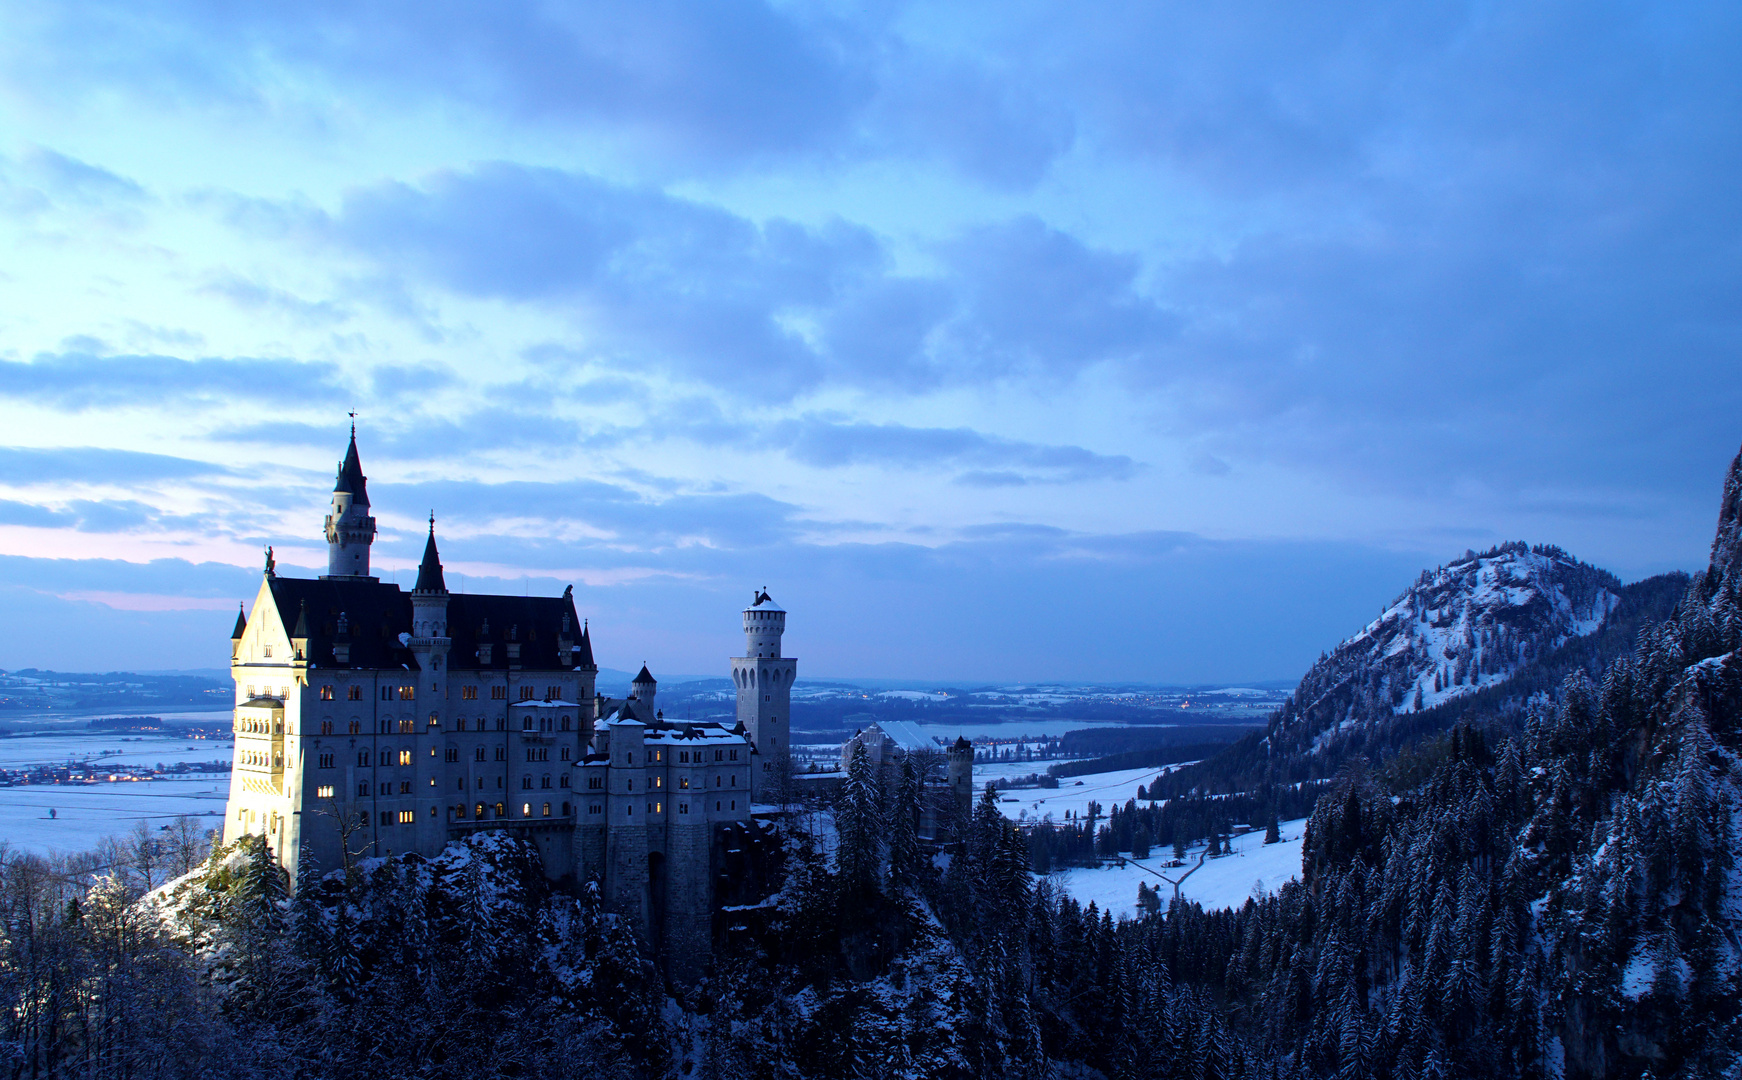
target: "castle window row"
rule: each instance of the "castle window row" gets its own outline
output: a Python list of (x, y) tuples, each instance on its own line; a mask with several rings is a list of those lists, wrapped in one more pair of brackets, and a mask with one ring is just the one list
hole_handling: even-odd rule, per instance
[[(479, 802), (470, 808), (471, 816), (477, 820), (484, 820), (490, 816), (491, 804)], [(465, 821), (468, 817), (468, 806), (463, 803), (453, 806), (454, 819)], [(498, 802), (493, 804), (494, 818), (504, 818), (509, 816), (506, 803)], [(538, 816), (551, 817), (553, 804), (545, 801)], [(521, 816), (529, 818), (534, 816), (532, 803), (523, 803)], [(559, 816), (567, 818), (570, 814), (570, 803), (562, 802)]]

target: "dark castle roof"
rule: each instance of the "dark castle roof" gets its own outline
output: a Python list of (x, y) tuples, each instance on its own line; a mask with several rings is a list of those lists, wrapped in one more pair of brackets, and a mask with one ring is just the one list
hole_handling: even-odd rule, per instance
[(421, 593), (446, 593), (446, 588), (433, 529), (433, 514), (429, 533), (414, 590)]
[(245, 607), (239, 604), (238, 616), (233, 631), (232, 640), (238, 640), (244, 636), (247, 623), (246, 611)]
[(632, 685), (651, 684), (656, 685), (656, 681), (645, 664), (634, 679)]
[(369, 503), (366, 488), (366, 478), (362, 471), (356, 443), (354, 427), (346, 455), (339, 467), (334, 492), (344, 491), (351, 494), (353, 505), (367, 507)]
[(590, 631), (584, 622), (582, 632), (578, 642), (579, 650), (575, 654), (575, 666), (583, 668), (596, 669), (590, 638)]
[[(396, 585), (365, 578), (273, 578), (269, 583), (280, 619), (306, 618), (307, 639), (306, 658), (320, 668), (384, 669), (415, 666), (415, 657), (398, 639), (412, 632), (412, 596)], [(533, 670), (562, 670), (557, 648), (562, 637), (583, 650), (573, 654), (576, 667), (592, 666), (590, 642), (578, 622), (570, 597), (522, 597), (470, 594), (449, 596), (447, 610), (451, 648), (448, 661), (452, 670), (507, 670), (510, 665), (508, 643), (520, 645), (515, 667)], [(349, 644), (349, 662), (336, 661), (333, 645)], [(492, 644), (490, 661), (482, 664), (477, 657), (480, 644)], [(342, 634), (338, 623), (342, 614), (346, 625)]]

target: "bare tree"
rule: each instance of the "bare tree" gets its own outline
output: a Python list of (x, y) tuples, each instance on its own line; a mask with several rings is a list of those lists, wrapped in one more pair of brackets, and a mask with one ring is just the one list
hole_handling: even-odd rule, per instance
[(167, 836), (167, 854), (171, 873), (175, 876), (185, 875), (204, 863), (209, 855), (212, 841), (212, 831), (202, 828), (199, 822), (187, 815), (181, 815), (173, 822)]
[(147, 820), (137, 822), (132, 832), (120, 846), (125, 865), (136, 877), (141, 891), (148, 892), (157, 887), (164, 877), (165, 855), (163, 842)]
[[(332, 819), (339, 834), (341, 863), (347, 887), (355, 885), (358, 879), (356, 867), (359, 860), (367, 855), (374, 842), (366, 838), (368, 824), (366, 814), (362, 811), (352, 812), (342, 806), (335, 797), (326, 800), (323, 808), (313, 811), (318, 815)], [(366, 837), (361, 842), (354, 839), (362, 834)]]

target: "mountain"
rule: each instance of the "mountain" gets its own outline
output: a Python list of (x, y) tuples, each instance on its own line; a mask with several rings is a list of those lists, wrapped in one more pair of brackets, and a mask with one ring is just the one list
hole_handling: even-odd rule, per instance
[(1582, 670), (1592, 677), (1632, 649), (1641, 629), (1670, 617), (1690, 582), (1686, 574), (1672, 573), (1629, 584), (1554, 547), (1513, 542), (1424, 572), (1367, 626), (1318, 659), (1262, 731), (1252, 733), (1201, 764), (1170, 774), (1157, 796), (1203, 792), (1254, 792), (1334, 776), (1352, 758), (1376, 764), (1424, 738), (1438, 737), (1458, 722), (1501, 723), (1518, 729), (1533, 697), (1556, 690), (1571, 671)]
[(1362, 725), (1382, 724), (1397, 715), (1418, 712), (1502, 682), (1571, 639), (1596, 632), (1620, 603), (1621, 583), (1611, 574), (1576, 560), (1558, 548), (1510, 543), (1421, 574), (1375, 621), (1325, 655), (1308, 672), (1271, 727), (1270, 739), (1277, 748), (1309, 747), (1316, 753)]

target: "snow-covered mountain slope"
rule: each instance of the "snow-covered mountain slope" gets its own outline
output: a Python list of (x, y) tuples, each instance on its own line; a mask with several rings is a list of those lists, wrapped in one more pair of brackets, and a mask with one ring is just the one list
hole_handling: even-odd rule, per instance
[(1573, 639), (1596, 632), (1619, 603), (1621, 583), (1609, 573), (1583, 563), (1555, 547), (1510, 543), (1480, 554), (1472, 553), (1437, 570), (1426, 571), (1367, 627), (1318, 660), (1272, 723), (1271, 738), (1292, 748), (1319, 751), (1348, 731), (1426, 709), (1509, 679), (1517, 670)]

